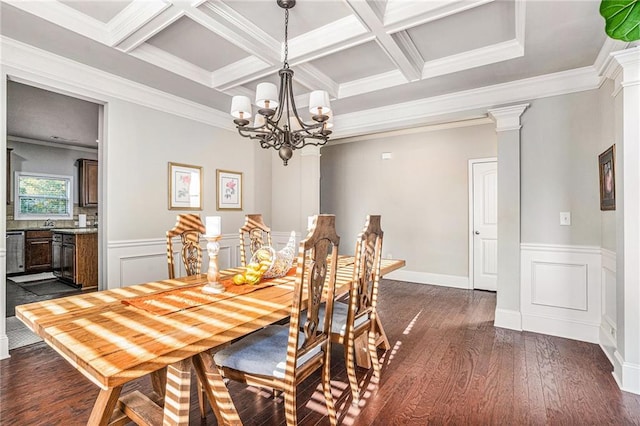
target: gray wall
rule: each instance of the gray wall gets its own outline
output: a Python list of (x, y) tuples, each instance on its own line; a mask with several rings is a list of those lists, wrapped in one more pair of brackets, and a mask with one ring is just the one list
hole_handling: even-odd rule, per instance
[[(354, 252), (355, 238), (362, 228), (367, 214), (381, 214), (385, 236), (383, 255), (407, 260), (406, 270), (468, 277), (468, 159), (496, 157), (496, 135), (493, 123), (474, 126), (416, 133), (384, 136), (378, 135), (354, 142), (327, 146), (321, 149), (321, 213), (336, 213), (336, 226), (341, 237), (341, 252)], [(392, 152), (392, 160), (381, 160), (381, 152)]]
[[(601, 238), (601, 227), (602, 217), (599, 206), (598, 154), (612, 144), (610, 131), (603, 128), (603, 122), (613, 116), (611, 108), (602, 98), (602, 89), (535, 100), (522, 116), (521, 143), (521, 242), (526, 243), (599, 246), (604, 242)], [(559, 226), (559, 212), (571, 212), (571, 226)]]
[[(268, 161), (253, 142), (241, 137), (236, 133), (121, 100), (111, 100), (107, 106), (107, 143), (105, 149), (107, 189), (107, 198), (105, 206), (108, 222), (108, 242), (163, 237), (166, 230), (174, 224), (176, 215), (183, 211), (168, 210), (168, 163), (173, 162), (203, 167), (204, 186), (203, 191), (203, 210), (196, 212), (203, 216), (218, 215), (222, 217), (222, 232), (235, 234), (244, 221), (245, 213), (270, 211), (269, 199), (263, 195), (270, 191), (270, 166), (255, 167), (257, 157), (261, 162)], [(216, 206), (216, 169), (243, 172), (243, 211), (217, 211)]]

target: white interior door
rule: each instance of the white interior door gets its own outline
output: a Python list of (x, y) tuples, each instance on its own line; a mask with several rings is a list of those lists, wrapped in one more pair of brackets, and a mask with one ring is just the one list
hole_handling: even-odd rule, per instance
[(473, 252), (473, 289), (497, 291), (497, 167), (497, 161), (474, 163), (472, 167), (473, 181), (473, 225), (472, 230)]

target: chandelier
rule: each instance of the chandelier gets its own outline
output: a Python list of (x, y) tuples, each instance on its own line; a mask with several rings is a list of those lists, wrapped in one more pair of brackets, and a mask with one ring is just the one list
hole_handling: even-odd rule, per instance
[(231, 113), (240, 135), (252, 139), (258, 140), (263, 149), (275, 148), (286, 166), (294, 151), (308, 145), (319, 146), (325, 145), (331, 132), (329, 124), (330, 103), (328, 92), (321, 90), (311, 91), (309, 102), (309, 111), (312, 115), (313, 123), (304, 123), (298, 114), (293, 93), (293, 72), (290, 68), (288, 62), (288, 31), (289, 9), (295, 6), (296, 0), (277, 0), (277, 4), (285, 10), (284, 57), (283, 68), (279, 70), (280, 84), (279, 91), (275, 84), (264, 82), (257, 85), (255, 103), (259, 109), (252, 127), (249, 123), (252, 116), (251, 101), (247, 96), (236, 96), (232, 97)]

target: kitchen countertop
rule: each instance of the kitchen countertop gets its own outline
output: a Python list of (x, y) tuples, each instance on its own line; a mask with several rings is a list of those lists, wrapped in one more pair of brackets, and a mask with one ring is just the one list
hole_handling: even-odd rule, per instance
[(18, 231), (35, 231), (33, 230), (42, 231), (51, 231), (52, 233), (71, 234), (75, 235), (78, 234), (89, 234), (98, 232), (98, 228), (94, 227), (78, 228), (44, 228), (33, 228), (11, 229), (7, 229), (7, 232)]
[(89, 228), (71, 228), (56, 229), (54, 228), (50, 230), (54, 233), (69, 234), (86, 234), (97, 233), (99, 229), (95, 228), (87, 227)]

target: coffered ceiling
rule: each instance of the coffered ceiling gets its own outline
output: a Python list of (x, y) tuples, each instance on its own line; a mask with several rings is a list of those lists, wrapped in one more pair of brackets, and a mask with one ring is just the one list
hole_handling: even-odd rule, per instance
[[(339, 120), (354, 134), (366, 121), (362, 116), (376, 117), (377, 130), (438, 120), (462, 118), (451, 114), (454, 109), (437, 106), (430, 109), (426, 103), (456, 98), (462, 93), (479, 93), (497, 88), (521, 87), (521, 81), (546, 82), (565, 75), (583, 77), (588, 70), (591, 84), (600, 74), (610, 51), (624, 46), (606, 40), (597, 0), (568, 1), (504, 0), (299, 0), (290, 13), (289, 36), (289, 61), (295, 73), (297, 105), (306, 106), (308, 91), (322, 89), (329, 91), (336, 120), (336, 134), (340, 134)], [(231, 95), (243, 94), (251, 98), (258, 81), (277, 81), (277, 71), (281, 67), (285, 12), (272, 0), (255, 0), (11, 1), (2, 1), (2, 35), (221, 111), (228, 112)], [(495, 97), (495, 103), (518, 101), (516, 95)], [(473, 116), (471, 102), (464, 115)], [(410, 114), (413, 121), (402, 121)]]

